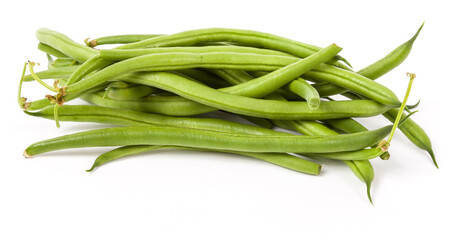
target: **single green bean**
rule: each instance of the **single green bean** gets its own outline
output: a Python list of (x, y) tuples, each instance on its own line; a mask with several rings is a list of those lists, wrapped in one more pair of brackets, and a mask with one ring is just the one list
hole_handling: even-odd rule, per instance
[(61, 52), (71, 58), (81, 63), (87, 61), (91, 57), (97, 54), (97, 50), (88, 47), (75, 42), (63, 34), (57, 32), (49, 29), (43, 28), (37, 29), (36, 35), (37, 39), (42, 43), (48, 45), (53, 48)]
[(124, 82), (114, 82), (109, 84), (105, 92), (105, 97), (107, 97), (116, 100), (132, 100), (141, 98), (157, 92), (158, 89), (149, 86), (138, 84), (131, 84)]
[(360, 133), (321, 137), (309, 136), (291, 136), (257, 135), (253, 136), (242, 134), (228, 133), (196, 129), (188, 128), (164, 127), (124, 127), (101, 129), (82, 132), (58, 137), (38, 142), (31, 145), (24, 152), (25, 157), (29, 157), (43, 153), (64, 149), (75, 148), (110, 146), (145, 145), (169, 145), (215, 149), (251, 152), (304, 153), (308, 152), (319, 153), (350, 151), (362, 149), (382, 140), (390, 133), (392, 126), (390, 125), (374, 130)]
[(128, 34), (124, 35), (115, 35), (96, 38), (91, 40), (87, 39), (85, 41), (86, 45), (93, 48), (100, 45), (113, 44), (125, 44), (139, 42), (150, 38), (163, 36), (165, 35), (157, 34)]
[(182, 52), (191, 53), (199, 53), (222, 52), (247, 53), (252, 54), (268, 55), (289, 56), (293, 56), (288, 54), (278, 51), (268, 49), (264, 49), (252, 47), (227, 45), (228, 46), (210, 46), (188, 47), (164, 47), (156, 48), (134, 49), (103, 49), (99, 51), (99, 57), (103, 59), (111, 60), (115, 61), (119, 61), (128, 59), (149, 54), (162, 53)]
[[(257, 153), (233, 151), (218, 150), (218, 152), (222, 152), (229, 153), (251, 157), (265, 161), (282, 167), (301, 172), (313, 175), (318, 175), (322, 165), (288, 154), (272, 153)], [(151, 151), (161, 149), (177, 149), (182, 150), (205, 151), (216, 151), (216, 150), (193, 148), (186, 147), (168, 146), (144, 145), (137, 145), (135, 146), (126, 146), (115, 149), (100, 155), (95, 161), (91, 168), (85, 171), (89, 172), (97, 167), (122, 157)]]
[[(278, 132), (268, 129), (254, 126), (221, 119), (213, 118), (174, 117), (129, 110), (119, 109), (90, 105), (65, 105), (58, 109), (58, 116), (60, 121), (91, 122), (113, 124), (121, 126), (166, 126), (190, 128), (247, 134), (260, 135), (289, 135), (289, 134)], [(30, 115), (53, 120), (53, 106), (50, 106), (36, 112), (24, 111)]]
[(62, 58), (68, 57), (68, 56), (54, 48), (48, 45), (41, 43), (38, 44), (38, 49), (50, 55), (52, 55), (59, 58), (61, 57)]
[[(50, 69), (38, 72), (36, 72), (36, 74), (39, 78), (44, 79), (60, 79), (68, 78), (78, 67), (78, 65), (74, 65), (72, 66), (60, 67), (58, 68)], [(24, 77), (24, 81), (27, 82), (36, 80), (30, 75), (25, 75)]]

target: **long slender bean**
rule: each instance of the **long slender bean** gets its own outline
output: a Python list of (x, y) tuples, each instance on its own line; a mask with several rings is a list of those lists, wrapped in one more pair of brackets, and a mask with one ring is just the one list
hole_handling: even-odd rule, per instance
[(87, 39), (85, 41), (86, 45), (93, 48), (100, 45), (113, 44), (125, 44), (137, 42), (145, 40), (150, 38), (163, 36), (165, 35), (159, 34), (127, 34), (125, 35), (114, 35), (96, 38), (91, 40)]
[(262, 160), (282, 167), (301, 172), (313, 175), (318, 175), (321, 169), (321, 165), (289, 154), (273, 153), (265, 153), (243, 152), (235, 151), (217, 150), (183, 147), (174, 146), (134, 145), (132, 146), (126, 146), (115, 149), (100, 155), (95, 161), (91, 168), (86, 171), (90, 172), (97, 167), (122, 157), (156, 150), (161, 149), (177, 149), (181, 150), (204, 151), (215, 151), (229, 153), (246, 156)]
[(36, 35), (37, 39), (42, 43), (50, 46), (66, 55), (71, 58), (79, 62), (85, 62), (91, 57), (97, 54), (97, 50), (88, 47), (75, 42), (65, 35), (49, 29), (43, 28), (37, 29)]
[[(69, 86), (67, 90), (69, 92), (82, 91), (111, 78), (135, 71), (155, 71), (172, 70), (197, 67), (216, 68), (223, 68), (255, 71), (256, 70), (272, 71), (296, 62), (298, 59), (288, 57), (250, 54), (232, 53), (208, 53), (204, 54), (186, 53), (161, 53), (159, 54), (150, 54), (122, 61), (105, 68), (89, 77)], [(371, 80), (361, 76), (355, 73), (324, 64), (320, 64), (319, 71), (311, 71), (305, 74), (314, 77), (318, 77), (325, 81), (329, 81), (342, 86), (386, 105), (393, 106), (400, 106), (400, 102), (393, 92), (387, 88)]]
[(24, 151), (26, 157), (62, 149), (107, 146), (146, 145), (168, 145), (192, 147), (238, 151), (253, 152), (276, 152), (285, 153), (289, 152), (300, 153), (304, 153), (308, 152), (315, 153), (322, 153), (348, 151), (359, 150), (367, 147), (380, 141), (390, 133), (392, 126), (390, 125), (374, 130), (360, 133), (321, 137), (309, 136), (299, 136), (251, 135), (228, 133), (188, 128), (164, 127), (123, 127), (92, 130), (58, 137), (38, 142), (31, 145)]

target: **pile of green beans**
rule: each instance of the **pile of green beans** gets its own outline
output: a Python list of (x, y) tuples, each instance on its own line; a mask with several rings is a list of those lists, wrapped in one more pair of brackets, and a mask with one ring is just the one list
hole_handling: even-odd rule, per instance
[[(408, 89), (402, 101), (388, 88), (374, 81), (396, 67), (406, 59), (423, 26), (422, 25), (411, 39), (399, 46), (386, 56), (360, 71), (353, 70), (348, 60), (339, 55), (341, 48), (334, 43), (324, 48), (262, 32), (247, 30), (216, 28), (192, 30), (169, 35), (157, 34), (132, 34), (108, 36), (85, 40), (85, 44), (78, 43), (64, 35), (49, 29), (37, 30), (38, 49), (47, 54), (48, 70), (34, 72), (35, 62), (25, 62), (18, 92), (18, 105), (28, 115), (56, 121), (57, 128), (61, 121), (102, 123), (116, 126), (65, 135), (31, 144), (23, 153), (27, 158), (40, 154), (64, 149), (94, 147), (118, 147), (99, 156), (88, 171), (122, 157), (163, 149), (222, 152), (259, 159), (294, 171), (315, 175), (320, 174), (322, 161), (335, 160), (347, 165), (356, 176), (366, 184), (366, 193), (371, 203), (371, 184), (374, 178), (374, 171), (370, 160), (380, 158), (386, 160), (390, 158), (388, 150), (397, 127), (418, 147), (428, 152), (433, 161), (437, 165), (430, 138), (418, 124), (410, 118), (414, 106), (406, 105), (415, 74), (407, 74), (410, 78)], [(20, 94), (24, 83), (36, 81), (52, 92), (43, 99), (29, 101)], [(369, 130), (354, 118), (361, 118), (383, 116), (392, 123), (377, 129)], [(89, 104), (69, 104), (78, 97)], [(54, 80), (53, 84), (43, 81), (47, 79)], [(104, 44), (112, 47), (101, 49)]]

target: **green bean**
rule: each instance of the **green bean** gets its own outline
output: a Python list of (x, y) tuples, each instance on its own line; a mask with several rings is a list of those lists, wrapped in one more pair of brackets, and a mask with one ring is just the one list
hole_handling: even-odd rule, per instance
[[(69, 66), (51, 69), (46, 70), (38, 72), (36, 72), (36, 74), (39, 78), (44, 79), (52, 79), (67, 78), (71, 75), (73, 71), (74, 71), (79, 67), (76, 65), (72, 65), (74, 66)], [(27, 82), (36, 80), (30, 75), (25, 75), (24, 77), (24, 81)]]
[(115, 62), (99, 59), (98, 55), (94, 55), (86, 61), (78, 68), (72, 73), (68, 80), (66, 84), (66, 86), (68, 86), (77, 82), (88, 75), (89, 74), (93, 72), (103, 68)]
[[(254, 54), (226, 53), (208, 53), (204, 54), (186, 53), (162, 53), (158, 54), (150, 54), (122, 61), (105, 68), (93, 75), (69, 86), (67, 90), (68, 92), (82, 91), (97, 84), (107, 79), (113, 78), (123, 74), (135, 71), (153, 71), (174, 70), (178, 69), (199, 67), (214, 68), (225, 68), (255, 71), (260, 70), (270, 71), (294, 63), (298, 59), (281, 56), (258, 55)], [(345, 87), (388, 106), (400, 106), (400, 102), (393, 92), (387, 88), (371, 80), (361, 76), (355, 73), (324, 64), (320, 64), (319, 71), (310, 71), (304, 75), (307, 76), (318, 77), (325, 81), (330, 81), (334, 83)]]
[(96, 38), (91, 40), (87, 39), (85, 41), (86, 45), (93, 48), (100, 45), (113, 44), (125, 44), (137, 42), (145, 40), (150, 38), (163, 36), (165, 35), (157, 34), (127, 34), (125, 35), (115, 35)]
[(358, 71), (358, 73), (371, 79), (376, 79), (382, 76), (391, 70), (398, 66), (406, 59), (410, 52), (412, 48), (414, 42), (418, 36), (424, 24), (422, 24), (418, 30), (412, 38), (398, 47), (390, 53), (383, 58), (376, 62)]
[[(166, 90), (196, 102), (189, 105), (195, 104), (196, 108), (191, 110), (196, 114), (209, 112), (211, 108), (205, 108), (205, 112), (198, 107), (199, 103), (223, 110), (235, 113), (257, 117), (273, 119), (329, 119), (349, 117), (362, 117), (378, 115), (392, 107), (368, 100), (350, 101), (322, 102), (318, 109), (309, 109), (307, 103), (303, 102), (286, 102), (271, 100), (265, 100), (246, 97), (241, 96), (216, 90), (193, 82), (176, 75), (164, 72), (151, 72), (131, 75), (127, 78), (117, 78), (127, 82), (144, 84)], [(168, 115), (170, 113), (162, 113)]]
[[(293, 96), (297, 96), (303, 99), (305, 99), (311, 109), (317, 109), (320, 104), (320, 96), (316, 89), (303, 79), (303, 78), (299, 77), (294, 80), (283, 86), (281, 89), (285, 91), (280, 91), (280, 95), (287, 96), (285, 98), (289, 100), (290, 96), (296, 100)], [(252, 72), (251, 75), (255, 77), (259, 77), (269, 74), (266, 72)], [(227, 70), (230, 71), (239, 71), (237, 70)], [(246, 76), (241, 76), (244, 77)], [(246, 79), (248, 78), (243, 78)]]
[(244, 53), (266, 55), (291, 56), (293, 56), (279, 51), (277, 51), (252, 47), (238, 46), (215, 46), (183, 47), (164, 47), (156, 48), (134, 49), (103, 49), (99, 51), (99, 57), (103, 59), (118, 61), (124, 60), (128, 59), (149, 54), (178, 52), (195, 53), (225, 52)]
[[(313, 175), (318, 175), (320, 171), (321, 167), (319, 164), (294, 156), (286, 154), (272, 153), (256, 153), (246, 152), (230, 151), (220, 150), (217, 152), (222, 152), (236, 154), (255, 158), (283, 167), (293, 170)], [(133, 146), (127, 146), (114, 149), (99, 156), (90, 169), (85, 171), (89, 172), (97, 167), (122, 157), (151, 151), (161, 149), (177, 149), (182, 150), (205, 151), (213, 151), (215, 150), (184, 147), (170, 146), (138, 145)]]
[[(122, 109), (116, 109), (91, 105), (63, 105), (58, 111), (60, 121), (92, 122), (112, 124), (123, 126), (164, 126), (181, 127), (228, 132), (259, 135), (289, 135), (289, 134), (278, 132), (268, 129), (221, 119), (211, 118), (176, 117), (166, 116)], [(50, 106), (36, 112), (25, 111), (27, 114), (48, 119), (54, 119), (53, 112), (53, 106)]]
[(48, 45), (53, 48), (61, 52), (67, 56), (79, 62), (84, 62), (97, 53), (97, 51), (93, 49), (75, 42), (63, 34), (45, 28), (41, 28), (37, 30), (36, 35), (37, 39), (42, 43)]
[(42, 43), (39, 43), (38, 45), (38, 49), (50, 55), (52, 55), (56, 57), (69, 57), (67, 56), (61, 52), (50, 46)]
[[(123, 49), (131, 49), (157, 47), (188, 46), (192, 46), (202, 42), (229, 42), (238, 43), (241, 45), (256, 47), (260, 48), (261, 47), (288, 53), (303, 58), (321, 50), (322, 48), (270, 34), (255, 31), (234, 29), (216, 28), (212, 28), (208, 29), (203, 29), (187, 31), (170, 35), (152, 38), (139, 42), (121, 46), (118, 48)], [(348, 62), (340, 56), (336, 56), (336, 59), (343, 61), (350, 66)]]
[(31, 145), (26, 149), (24, 153), (26, 157), (57, 150), (72, 148), (111, 146), (144, 145), (169, 145), (202, 148), (249, 152), (304, 153), (308, 152), (319, 153), (350, 151), (362, 149), (380, 141), (390, 133), (392, 126), (391, 125), (374, 130), (360, 133), (321, 137), (309, 136), (299, 136), (251, 135), (220, 132), (188, 128), (164, 127), (123, 127), (92, 130), (58, 137), (38, 142)]
[(77, 62), (74, 60), (70, 58), (56, 58), (50, 65), (51, 67), (56, 68), (61, 68), (70, 66), (77, 65)]
[(104, 96), (116, 100), (132, 100), (141, 98), (149, 95), (153, 93), (157, 92), (158, 89), (149, 86), (138, 84), (131, 84), (124, 82), (114, 82), (109, 84), (105, 92)]
[[(424, 24), (422, 24), (412, 38), (399, 46), (390, 53), (383, 58), (370, 65), (359, 71), (357, 73), (370, 79), (374, 80), (382, 76), (388, 72), (401, 64), (408, 56), (412, 48), (414, 42), (418, 36)], [(330, 96), (343, 93), (349, 90), (342, 87), (331, 84), (319, 87), (318, 90), (321, 96)]]
[(231, 85), (225, 82), (219, 77), (206, 71), (199, 69), (191, 68), (189, 69), (183, 69), (174, 71), (174, 73), (179, 73), (179, 74), (187, 76), (200, 82), (201, 82), (206, 85), (213, 88), (221, 88), (228, 87)]

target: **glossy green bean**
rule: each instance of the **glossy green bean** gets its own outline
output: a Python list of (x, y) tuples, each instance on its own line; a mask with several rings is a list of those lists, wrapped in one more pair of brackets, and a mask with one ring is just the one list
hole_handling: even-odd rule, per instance
[(99, 57), (103, 59), (118, 61), (145, 55), (149, 54), (162, 53), (182, 52), (191, 53), (199, 53), (222, 52), (247, 53), (252, 54), (268, 55), (289, 56), (293, 56), (288, 54), (278, 51), (267, 49), (263, 49), (259, 48), (242, 46), (225, 45), (223, 46), (203, 46), (195, 47), (191, 46), (187, 47), (164, 47), (156, 48), (134, 49), (103, 49), (99, 51)]
[[(165, 126), (180, 127), (238, 133), (258, 135), (288, 135), (290, 134), (275, 131), (268, 129), (254, 126), (221, 119), (213, 118), (174, 117), (129, 110), (119, 109), (90, 105), (65, 105), (58, 109), (59, 121), (92, 122), (112, 124), (123, 126)], [(24, 112), (30, 115), (53, 120), (53, 105), (36, 112)]]
[(50, 55), (57, 57), (69, 57), (56, 49), (48, 45), (41, 43), (38, 44), (38, 49)]
[[(411, 51), (412, 47), (420, 32), (424, 24), (422, 24), (413, 37), (404, 43), (400, 45), (386, 56), (370, 65), (358, 71), (357, 73), (370, 79), (374, 80), (382, 76), (393, 69), (400, 65), (408, 56)], [(331, 84), (319, 87), (318, 90), (321, 96), (330, 96), (343, 93), (349, 91), (344, 87)]]
[[(318, 176), (322, 165), (288, 154), (272, 153), (258, 153), (246, 152), (232, 151), (218, 150), (220, 152), (230, 153), (240, 155), (251, 157), (258, 159), (286, 168), (300, 172)], [(137, 145), (135, 146), (126, 146), (115, 149), (100, 155), (95, 161), (91, 168), (86, 171), (90, 172), (97, 167), (122, 157), (162, 149), (177, 149), (181, 150), (204, 151), (217, 151), (217, 150), (171, 146)]]
[(321, 137), (309, 136), (300, 136), (250, 135), (220, 132), (188, 128), (164, 127), (125, 127), (101, 129), (77, 133), (58, 137), (38, 142), (31, 145), (25, 150), (25, 156), (28, 157), (44, 153), (62, 149), (107, 146), (148, 145), (168, 145), (192, 147), (238, 151), (252, 152), (303, 153), (309, 152), (318, 153), (349, 151), (357, 150), (365, 148), (380, 141), (390, 133), (392, 126), (390, 125), (374, 130), (360, 133)]
[[(38, 72), (36, 72), (36, 74), (39, 78), (44, 79), (64, 79), (69, 77), (78, 67), (77, 65), (72, 65), (74, 66), (69, 66), (57, 68), (50, 69)], [(25, 74), (24, 79), (25, 82), (34, 81), (34, 78), (30, 75), (26, 75)]]
[[(240, 45), (262, 48), (266, 48), (288, 53), (300, 57), (306, 57), (321, 50), (322, 48), (292, 40), (282, 37), (257, 31), (221, 28), (210, 28), (208, 29), (203, 29), (187, 31), (170, 35), (152, 38), (139, 42), (121, 46), (120, 49), (131, 49), (157, 47), (190, 46), (205, 42), (230, 42), (237, 43)], [(341, 60), (350, 66), (348, 62), (340, 56), (336, 56), (336, 60)]]
[(158, 89), (149, 86), (138, 84), (131, 84), (124, 82), (114, 82), (109, 84), (105, 92), (105, 97), (116, 100), (132, 100), (141, 98), (157, 92)]
[(93, 48), (100, 45), (115, 44), (124, 44), (133, 43), (145, 40), (150, 38), (163, 36), (165, 35), (159, 34), (127, 34), (125, 35), (114, 35), (96, 38), (91, 40), (87, 39), (85, 41), (86, 45)]
[[(273, 119), (329, 119), (349, 117), (362, 117), (378, 115), (386, 111), (391, 107), (368, 100), (354, 101), (346, 101), (322, 102), (318, 109), (309, 109), (307, 103), (303, 102), (286, 102), (271, 100), (265, 100), (246, 97), (241, 96), (216, 90), (193, 82), (176, 75), (164, 72), (151, 72), (131, 75), (129, 78), (119, 78), (127, 82), (144, 84), (166, 90), (196, 102), (197, 109), (194, 109), (196, 115), (204, 111), (198, 108), (199, 103), (216, 108), (235, 113), (257, 117)], [(208, 107), (205, 112), (211, 111)]]
[(87, 61), (91, 57), (97, 54), (97, 50), (88, 47), (75, 42), (65, 35), (49, 29), (43, 28), (37, 29), (36, 35), (37, 39), (42, 43), (48, 45), (53, 48), (61, 52), (71, 58), (81, 63)]
[[(282, 56), (276, 56), (249, 54), (233, 53), (208, 53), (204, 54), (186, 53), (162, 53), (158, 54), (150, 54), (122, 61), (105, 68), (93, 75), (69, 86), (67, 91), (72, 92), (85, 90), (107, 79), (113, 78), (130, 72), (139, 71), (158, 71), (171, 70), (200, 67), (213, 68), (223, 68), (256, 71), (257, 70), (272, 71), (296, 62), (299, 59)], [(394, 93), (386, 87), (355, 73), (324, 64), (321, 64), (318, 68), (319, 71), (311, 71), (306, 73), (305, 76), (317, 77), (325, 81), (329, 81), (347, 88), (381, 103), (390, 106), (400, 106), (400, 102)]]

